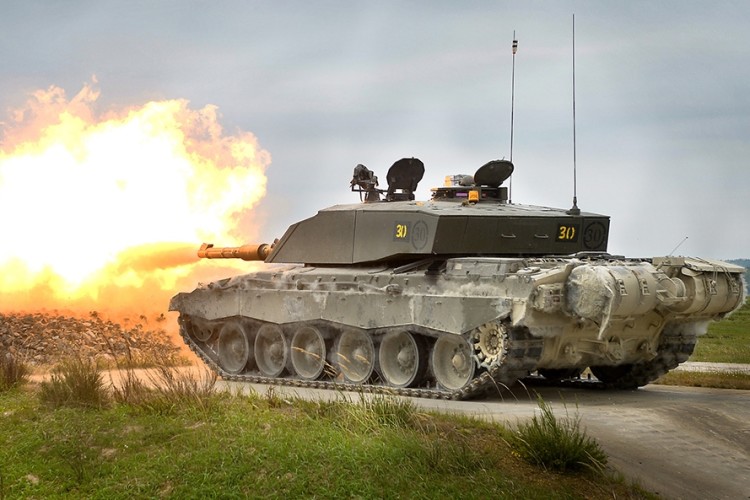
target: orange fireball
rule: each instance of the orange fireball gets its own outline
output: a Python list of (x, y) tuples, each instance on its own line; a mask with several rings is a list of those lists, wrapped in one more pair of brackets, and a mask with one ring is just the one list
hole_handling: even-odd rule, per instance
[(186, 100), (151, 101), (139, 107), (97, 114), (95, 106), (99, 93), (89, 84), (69, 100), (62, 89), (55, 87), (33, 93), (25, 105), (11, 113), (10, 119), (5, 121), (0, 150), (0, 311), (16, 308), (91, 308), (104, 301), (103, 308), (138, 307), (138, 299), (153, 308), (165, 310), (167, 297), (179, 285), (194, 284), (200, 271), (195, 252), (202, 241), (218, 241), (232, 245), (256, 238), (254, 227), (247, 227), (248, 215), (265, 193), (266, 183), (265, 171), (271, 159), (249, 132), (225, 133), (219, 122), (216, 107), (209, 106), (193, 111)]

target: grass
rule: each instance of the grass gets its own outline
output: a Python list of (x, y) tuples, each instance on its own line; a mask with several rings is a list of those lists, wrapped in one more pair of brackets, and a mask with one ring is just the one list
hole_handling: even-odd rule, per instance
[[(65, 362), (38, 389), (24, 384), (28, 371), (21, 362), (2, 356), (0, 366), (0, 499), (21, 497), (88, 498), (316, 497), (337, 498), (453, 497), (474, 498), (643, 498), (649, 495), (604, 471), (606, 457), (597, 443), (581, 431), (579, 415), (557, 418), (547, 404), (539, 400), (541, 413), (514, 430), (468, 417), (419, 412), (411, 401), (382, 396), (344, 395), (332, 402), (295, 400), (279, 396), (272, 387), (266, 394), (236, 395), (214, 392), (215, 376), (206, 373), (195, 377), (162, 360), (117, 359), (117, 367), (126, 369), (123, 379), (105, 381), (96, 363), (79, 360)], [(750, 363), (750, 311), (748, 304), (724, 322), (713, 324), (699, 343), (693, 360)], [(740, 374), (673, 372), (661, 379), (661, 383), (749, 389), (750, 377)], [(143, 377), (136, 376), (136, 366), (150, 366)]]
[[(711, 323), (707, 333), (700, 337), (690, 361), (724, 363), (750, 363), (750, 298), (742, 307), (730, 316), (718, 322)], [(682, 370), (669, 372), (658, 380), (658, 384), (701, 387), (721, 388), (750, 390), (750, 375), (739, 372), (721, 372), (687, 371)]]
[(95, 361), (81, 358), (72, 358), (61, 363), (52, 372), (49, 380), (41, 383), (40, 399), (44, 403), (54, 408), (64, 406), (90, 408), (100, 408), (108, 405), (111, 399), (103, 376)]
[(708, 331), (705, 335), (699, 338), (695, 351), (691, 357), (691, 361), (734, 363), (750, 363), (750, 299), (741, 308), (727, 318), (710, 324)]
[(725, 389), (733, 389), (750, 390), (750, 375), (746, 373), (734, 371), (726, 372), (703, 372), (685, 371), (681, 370), (670, 372), (661, 377), (656, 383), (660, 384), (695, 387), (701, 387)]
[(164, 365), (142, 371), (142, 375), (137, 375), (134, 370), (125, 370), (122, 379), (118, 382), (112, 381), (112, 390), (114, 398), (118, 403), (125, 404), (147, 411), (164, 414), (172, 411), (182, 405), (192, 406), (205, 412), (210, 411), (217, 378), (216, 374), (204, 369), (195, 374), (191, 371), (181, 371), (176, 367)]
[[(585, 468), (577, 472), (558, 473), (530, 464), (518, 456), (512, 445), (515, 433), (502, 426), (467, 417), (420, 412), (412, 401), (385, 396), (343, 395), (333, 402), (288, 399), (271, 390), (264, 394), (241, 395), (208, 391), (200, 381), (171, 384), (160, 390), (141, 385), (126, 397), (114, 397), (110, 404), (97, 406), (72, 404), (50, 405), (40, 397), (42, 388), (18, 387), (0, 395), (0, 498), (34, 497), (39, 498), (217, 498), (287, 498), (291, 497), (360, 498), (448, 498), (643, 498), (643, 492), (608, 473)], [(557, 422), (548, 407), (543, 407), (543, 422), (556, 421), (565, 431), (577, 430), (578, 422)], [(81, 365), (65, 365), (67, 369), (80, 376)], [(61, 369), (59, 377), (71, 377)]]
[(566, 417), (560, 418), (555, 416), (550, 405), (539, 397), (538, 402), (541, 411), (540, 415), (535, 414), (531, 421), (521, 423), (512, 438), (512, 444), (521, 457), (533, 464), (542, 466), (546, 469), (562, 472), (578, 470), (588, 468), (599, 471), (603, 470), (607, 462), (607, 456), (597, 442), (580, 429), (580, 417), (577, 412), (572, 418), (566, 411)]
[(9, 352), (4, 352), (0, 351), (0, 392), (8, 391), (27, 382), (29, 377), (30, 371), (28, 365)]
[(110, 380), (113, 397), (116, 402), (160, 413), (168, 412), (176, 406), (183, 404), (193, 404), (207, 412), (218, 376), (204, 368), (197, 375), (191, 370), (180, 370), (180, 364), (175, 362), (175, 357), (170, 354), (160, 357), (156, 355), (145, 360), (141, 357), (135, 358), (128, 348), (127, 357), (117, 360), (116, 368), (120, 378), (116, 382), (110, 372)]

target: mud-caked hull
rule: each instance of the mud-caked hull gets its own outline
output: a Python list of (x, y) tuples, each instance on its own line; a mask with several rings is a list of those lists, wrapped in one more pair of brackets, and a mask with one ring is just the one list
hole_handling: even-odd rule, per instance
[(223, 377), (252, 382), (375, 390), (418, 396), (462, 399), (506, 388), (534, 371), (550, 379), (574, 378), (588, 368), (606, 385), (625, 388), (646, 385), (687, 359), (710, 321), (718, 319), (744, 304), (743, 268), (722, 262), (673, 257), (644, 260), (615, 259), (604, 256), (596, 259), (564, 258), (492, 258), (472, 257), (426, 260), (398, 267), (382, 265), (342, 267), (284, 266), (215, 282), (173, 297), (169, 310), (179, 311), (182, 337), (203, 360)]

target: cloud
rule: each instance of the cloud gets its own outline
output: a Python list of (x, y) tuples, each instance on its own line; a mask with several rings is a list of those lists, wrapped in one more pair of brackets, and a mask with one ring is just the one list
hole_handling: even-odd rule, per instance
[[(419, 155), (428, 169), (420, 193), (447, 174), (471, 172), (487, 160), (509, 155), (511, 40), (514, 29), (521, 45), (516, 59), (515, 202), (568, 206), (571, 198), (572, 137), (571, 108), (571, 14), (576, 14), (579, 197), (587, 210), (611, 214), (613, 251), (634, 255), (669, 251), (685, 234), (691, 237), (680, 250), (708, 257), (747, 257), (750, 241), (741, 230), (750, 216), (743, 192), (750, 183), (749, 157), (750, 101), (746, 91), (750, 70), (747, 60), (749, 6), (739, 3), (700, 4), (671, 1), (654, 3), (464, 2), (220, 2), (135, 2), (121, 3), (68, 2), (65, 7), (25, 2), (6, 12), (0, 22), (5, 35), (0, 45), (6, 76), (0, 80), (0, 108), (12, 108), (27, 90), (56, 85), (73, 91), (94, 72), (106, 97), (101, 106), (135, 105), (153, 99), (186, 98), (197, 106), (215, 104), (227, 129), (252, 130), (274, 158), (263, 208), (272, 216), (263, 231), (265, 241), (280, 235), (288, 225), (330, 204), (357, 201), (345, 187), (354, 165), (362, 162), (382, 174), (398, 157)], [(304, 195), (289, 187), (291, 179), (303, 179)]]

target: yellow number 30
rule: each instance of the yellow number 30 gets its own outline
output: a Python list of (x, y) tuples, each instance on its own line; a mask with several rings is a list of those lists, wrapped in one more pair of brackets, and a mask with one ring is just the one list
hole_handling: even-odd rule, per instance
[(576, 236), (576, 226), (571, 226), (561, 225), (559, 227), (559, 231), (557, 239), (560, 240), (574, 240)]
[(397, 224), (396, 227), (396, 235), (395, 233), (396, 238), (401, 239), (402, 239), (407, 237), (407, 233), (408, 227), (406, 224)]

